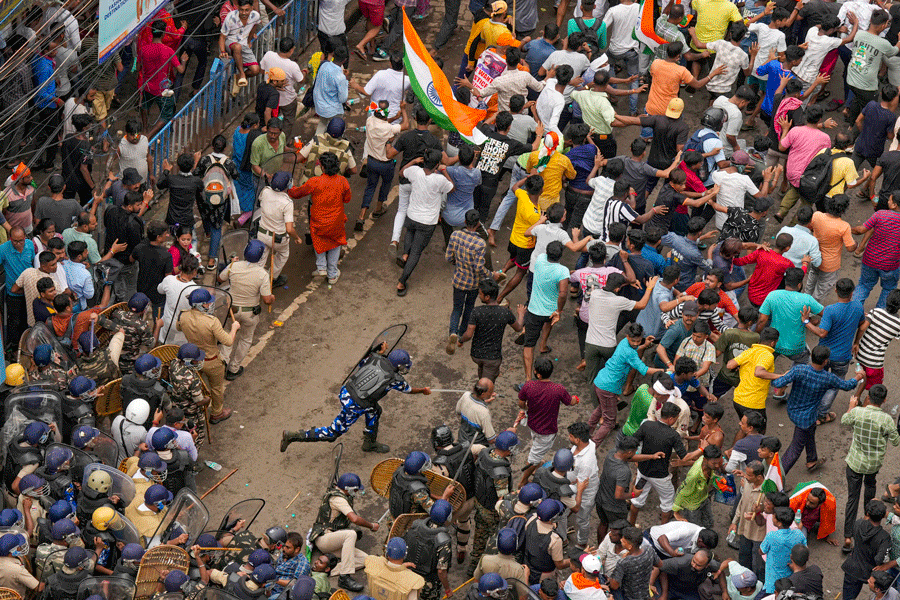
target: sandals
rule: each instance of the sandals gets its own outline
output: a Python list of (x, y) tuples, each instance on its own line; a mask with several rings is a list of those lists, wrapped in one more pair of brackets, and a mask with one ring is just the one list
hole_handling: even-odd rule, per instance
[(368, 62), (368, 58), (366, 54), (358, 48), (354, 48), (354, 53), (358, 56), (366, 63)]
[(828, 460), (824, 458), (820, 458), (811, 466), (807, 466), (807, 472), (812, 473), (820, 469)]
[(552, 348), (549, 346), (547, 346), (546, 349), (542, 350), (540, 350), (540, 354), (548, 354), (552, 352)]
[(402, 297), (406, 296), (408, 291), (408, 287), (405, 287), (401, 288), (397, 288), (396, 293), (397, 296)]
[(372, 218), (377, 218), (383, 216), (387, 211), (383, 206), (382, 208), (372, 213)]
[(826, 414), (825, 419), (819, 419), (815, 422), (817, 426), (829, 423), (835, 420), (837, 416), (835, 412), (830, 412)]

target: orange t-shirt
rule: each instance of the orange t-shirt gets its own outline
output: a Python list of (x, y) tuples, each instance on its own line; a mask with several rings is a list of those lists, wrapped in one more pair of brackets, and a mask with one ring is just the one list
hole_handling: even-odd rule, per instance
[(819, 243), (822, 259), (819, 271), (829, 273), (836, 271), (840, 268), (843, 247), (851, 248), (855, 241), (852, 235), (850, 225), (842, 219), (829, 214), (816, 211), (810, 223), (810, 228)]
[(650, 73), (652, 77), (652, 83), (648, 93), (648, 97), (645, 108), (648, 114), (655, 115), (664, 115), (670, 101), (674, 98), (678, 97), (681, 84), (688, 84), (693, 78), (689, 70), (678, 64), (657, 58), (650, 66)]

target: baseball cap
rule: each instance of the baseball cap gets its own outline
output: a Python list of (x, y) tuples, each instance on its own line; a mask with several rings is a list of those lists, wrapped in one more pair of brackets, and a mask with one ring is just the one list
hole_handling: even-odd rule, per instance
[(731, 582), (738, 589), (755, 587), (757, 582), (757, 576), (750, 570), (746, 570), (738, 574), (731, 576)]
[(668, 104), (665, 114), (665, 116), (672, 118), (679, 118), (684, 110), (684, 101), (680, 98), (675, 97)]
[(695, 300), (691, 300), (684, 303), (682, 307), (682, 312), (684, 315), (695, 316), (699, 315), (699, 305)]
[(133, 185), (141, 183), (143, 179), (140, 174), (134, 167), (128, 167), (123, 170), (122, 177), (122, 184), (126, 186)]
[(742, 150), (737, 150), (739, 151), (734, 152), (731, 160), (732, 164), (739, 165), (750, 165), (750, 157), (748, 153)]
[(503, 0), (496, 0), (490, 4), (491, 10), (490, 15), (493, 16), (504, 13), (506, 12), (508, 8), (507, 3)]
[(579, 561), (584, 571), (588, 573), (595, 574), (600, 573), (602, 568), (601, 563), (598, 557), (592, 554), (582, 554), (579, 559)]

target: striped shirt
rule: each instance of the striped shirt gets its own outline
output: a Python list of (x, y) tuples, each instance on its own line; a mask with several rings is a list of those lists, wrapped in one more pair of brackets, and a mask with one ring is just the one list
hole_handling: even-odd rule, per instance
[(606, 202), (603, 212), (603, 218), (601, 236), (600, 240), (609, 240), (608, 233), (609, 227), (614, 223), (618, 222), (627, 225), (631, 223), (639, 216), (637, 212), (627, 204), (620, 199), (612, 198)]
[(892, 339), (900, 337), (900, 315), (892, 314), (881, 308), (874, 308), (867, 316), (869, 324), (860, 341), (857, 357), (859, 361), (863, 366), (873, 369), (883, 368), (886, 350)]
[(870, 268), (891, 271), (900, 267), (900, 211), (888, 210), (877, 211), (865, 222), (864, 227), (868, 230), (874, 230), (865, 250), (862, 263)]
[[(604, 227), (603, 218), (606, 203), (612, 195), (615, 180), (603, 176), (599, 176), (587, 181), (587, 184), (594, 189), (592, 197), (583, 217), (582, 224), (585, 235), (599, 234)], [(599, 239), (606, 241), (605, 237)]]

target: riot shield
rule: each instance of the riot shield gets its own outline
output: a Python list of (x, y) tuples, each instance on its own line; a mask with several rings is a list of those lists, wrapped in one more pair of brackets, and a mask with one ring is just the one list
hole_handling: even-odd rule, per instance
[(105, 465), (117, 468), (120, 462), (118, 448), (114, 440), (107, 434), (100, 432), (85, 446), (84, 450), (97, 458), (89, 462), (100, 462)]
[(134, 499), (136, 494), (135, 484), (133, 479), (115, 467), (110, 466), (99, 463), (91, 463), (85, 467), (81, 483), (82, 488), (86, 487), (92, 474), (100, 470), (111, 477), (111, 487), (107, 493), (109, 497), (116, 495), (120, 497), (125, 506), (130, 505)]
[(194, 542), (199, 534), (203, 532), (209, 520), (209, 514), (207, 509), (200, 499), (189, 488), (183, 488), (178, 492), (164, 516), (160, 524), (147, 546), (149, 548), (165, 543), (185, 533), (189, 535), (185, 546), (190, 547)]
[(43, 344), (49, 344), (53, 347), (52, 361), (67, 371), (75, 367), (75, 362), (69, 351), (60, 343), (57, 337), (44, 323), (38, 322), (26, 331), (21, 338), (18, 354), (18, 362), (24, 366), (28, 365), (26, 369), (31, 368), (34, 348)]
[(265, 500), (258, 498), (245, 500), (236, 504), (229, 509), (223, 518), (218, 528), (219, 530), (228, 531), (233, 531), (239, 521), (243, 521), (240, 528), (241, 531), (247, 531), (255, 520), (265, 505)]
[(516, 578), (506, 578), (509, 588), (510, 593), (509, 598), (517, 597), (519, 595), (512, 593), (514, 589), (520, 592), (524, 592), (526, 600), (541, 600), (540, 596), (530, 588), (528, 584)]
[(222, 289), (204, 285), (188, 286), (182, 290), (177, 301), (176, 308), (172, 322), (165, 325), (163, 330), (165, 334), (163, 338), (165, 344), (181, 344), (186, 343), (186, 339), (176, 328), (176, 323), (182, 312), (191, 309), (188, 300), (190, 294), (195, 290), (199, 288), (203, 288), (209, 291), (214, 300), (213, 315), (224, 325), (230, 314), (232, 302), (231, 296), (229, 292)]
[(106, 600), (132, 600), (135, 592), (135, 583), (130, 579), (125, 577), (113, 576), (107, 576), (105, 577), (90, 577), (84, 580), (79, 586), (76, 600), (84, 600), (92, 595), (99, 595)]
[(227, 547), (234, 550), (210, 551), (205, 552), (210, 555), (212, 568), (223, 569), (225, 565), (231, 562), (242, 564), (246, 562), (250, 554), (259, 547), (257, 537), (249, 531), (243, 529), (237, 533), (227, 530), (211, 530), (202, 532), (213, 536), (223, 548)]
[(222, 589), (217, 587), (207, 586), (198, 591), (192, 600), (238, 600), (238, 598)]
[(250, 238), (248, 229), (235, 229), (222, 233), (220, 246), (221, 250), (221, 264), (228, 265), (235, 256), (242, 261), (244, 254), (244, 250), (248, 243)]
[(62, 422), (62, 397), (59, 392), (45, 389), (41, 386), (35, 386), (38, 389), (29, 389), (34, 386), (20, 386), (12, 391), (5, 401), (5, 421), (0, 432), (0, 462), (5, 461), (7, 448), (12, 443), (21, 435), (28, 423), (35, 421), (42, 421), (48, 424), (55, 424), (59, 432), (59, 426)]
[(361, 362), (368, 356), (371, 351), (379, 349), (382, 343), (387, 344), (383, 354), (388, 355), (397, 345), (405, 334), (408, 328), (407, 324), (398, 324), (387, 328), (377, 335), (375, 337), (370, 345), (362, 356), (356, 363), (341, 385), (343, 387), (356, 370)]

